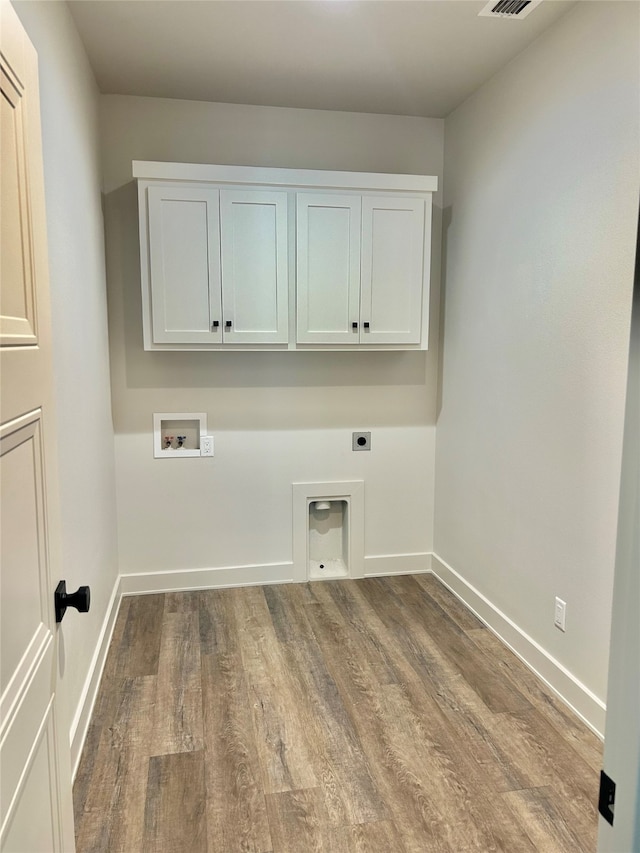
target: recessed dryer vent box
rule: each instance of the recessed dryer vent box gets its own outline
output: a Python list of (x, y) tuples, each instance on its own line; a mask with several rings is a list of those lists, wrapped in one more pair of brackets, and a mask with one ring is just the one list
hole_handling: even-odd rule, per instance
[(206, 413), (154, 413), (154, 458), (174, 458), (201, 457), (201, 440), (207, 433), (207, 418)]

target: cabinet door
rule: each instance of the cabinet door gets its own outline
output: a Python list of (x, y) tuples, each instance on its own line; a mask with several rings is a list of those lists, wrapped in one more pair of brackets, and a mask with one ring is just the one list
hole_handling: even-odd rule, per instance
[(220, 190), (221, 247), (224, 343), (288, 343), (288, 247), (287, 192), (271, 191)]
[(297, 341), (301, 343), (332, 344), (359, 344), (359, 329), (352, 326), (359, 323), (361, 201), (359, 196), (298, 193), (297, 198)]
[(361, 299), (362, 343), (381, 344), (419, 344), (421, 336), (421, 312), (423, 285), (423, 262), (425, 235), (425, 200), (411, 198), (364, 196), (362, 202), (362, 268)]
[(152, 330), (154, 343), (212, 344), (222, 342), (218, 194), (218, 190), (177, 185), (153, 186), (148, 188), (148, 223), (151, 287)]

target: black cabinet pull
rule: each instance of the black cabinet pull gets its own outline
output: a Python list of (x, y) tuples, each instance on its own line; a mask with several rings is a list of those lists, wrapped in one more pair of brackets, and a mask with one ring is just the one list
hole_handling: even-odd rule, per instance
[(363, 325), (365, 330), (368, 330), (370, 327), (370, 323), (368, 322), (364, 322)]
[(212, 323), (212, 330), (214, 330), (218, 328), (219, 326), (219, 321), (217, 320), (213, 320)]
[(352, 329), (357, 330), (358, 326), (358, 323), (356, 322), (352, 322)]
[(227, 320), (225, 323), (225, 327), (229, 330), (232, 326), (232, 322), (231, 320)]
[(74, 607), (80, 612), (88, 612), (90, 607), (90, 590), (89, 586), (80, 586), (76, 592), (68, 594), (66, 590), (66, 581), (62, 580), (57, 586), (54, 594), (55, 614), (56, 623), (60, 623), (68, 607)]

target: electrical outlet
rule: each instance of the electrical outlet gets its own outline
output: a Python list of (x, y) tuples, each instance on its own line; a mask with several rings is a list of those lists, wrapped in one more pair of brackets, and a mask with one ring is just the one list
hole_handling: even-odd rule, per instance
[(210, 457), (214, 456), (214, 440), (213, 436), (206, 436), (201, 437), (200, 451), (200, 455), (204, 457)]
[(352, 435), (352, 450), (357, 451), (369, 451), (371, 448), (371, 432), (354, 432)]
[(566, 632), (566, 602), (556, 596), (555, 601), (554, 624), (559, 630)]

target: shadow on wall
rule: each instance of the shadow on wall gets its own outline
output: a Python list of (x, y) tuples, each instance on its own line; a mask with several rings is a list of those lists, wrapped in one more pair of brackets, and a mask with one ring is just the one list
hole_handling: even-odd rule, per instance
[(440, 332), (437, 345), (438, 350), (437, 361), (437, 382), (435, 420), (436, 424), (441, 412), (443, 401), (444, 348), (444, 335), (446, 315), (446, 298), (448, 235), (452, 220), (452, 208), (450, 206), (439, 212), (442, 239), (441, 240), (441, 260), (440, 279), (438, 328)]
[[(249, 425), (274, 427), (273, 413), (281, 405), (280, 426), (287, 428), (293, 419), (298, 427), (302, 406), (310, 410), (309, 426), (350, 426), (354, 422), (391, 425), (425, 425), (435, 423), (437, 369), (439, 294), (439, 237), (441, 226), (441, 210), (434, 208), (433, 238), (435, 263), (432, 272), (430, 350), (426, 352), (149, 352), (143, 349), (137, 186), (131, 182), (104, 196), (113, 403), (117, 422), (124, 413), (123, 395), (137, 390), (153, 392), (153, 406), (159, 410), (185, 410), (185, 392), (192, 389), (190, 408), (205, 409), (223, 403), (223, 391), (250, 389), (254, 392), (257, 420), (264, 416), (264, 393), (269, 393), (270, 423)], [(353, 405), (336, 423), (336, 407), (343, 407), (345, 391), (350, 394)], [(323, 397), (323, 404), (308, 406), (309, 394)], [(326, 423), (322, 422), (322, 407), (335, 407)], [(242, 404), (243, 429), (248, 427), (246, 419), (251, 407)]]

